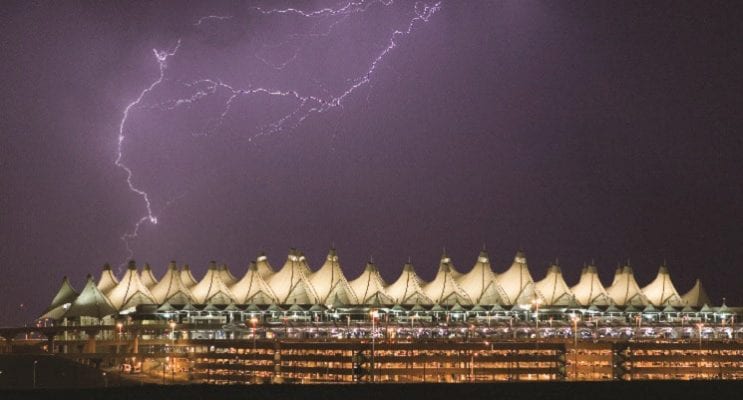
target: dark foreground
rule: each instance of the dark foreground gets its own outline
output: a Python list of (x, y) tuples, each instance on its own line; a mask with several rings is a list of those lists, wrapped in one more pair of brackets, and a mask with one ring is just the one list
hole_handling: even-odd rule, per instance
[(286, 400), (294, 399), (323, 400), (389, 400), (396, 399), (455, 400), (488, 399), (618, 399), (626, 400), (643, 399), (712, 399), (728, 396), (735, 399), (743, 390), (743, 382), (725, 381), (640, 381), (634, 382), (589, 382), (581, 383), (551, 382), (480, 384), (421, 384), (298, 385), (215, 386), (203, 385), (169, 386), (143, 386), (85, 389), (49, 389), (0, 391), (0, 399), (59, 399), (63, 398), (86, 399), (136, 399), (140, 400), (157, 399), (215, 399)]

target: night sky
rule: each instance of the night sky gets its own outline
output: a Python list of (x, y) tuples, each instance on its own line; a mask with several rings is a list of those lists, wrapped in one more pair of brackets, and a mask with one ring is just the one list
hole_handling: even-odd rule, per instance
[[(291, 246), (303, 250), (316, 269), (334, 243), (348, 279), (355, 278), (371, 255), (388, 281), (395, 280), (409, 256), (423, 279), (432, 279), (444, 246), (459, 270), (468, 270), (485, 244), (497, 273), (507, 268), (519, 247), (525, 250), (534, 279), (542, 279), (548, 264), (558, 258), (569, 285), (575, 284), (583, 264), (594, 260), (607, 287), (618, 263), (630, 261), (641, 287), (649, 282), (666, 259), (678, 291), (684, 293), (700, 277), (714, 301), (743, 306), (743, 14), (738, 2), (443, 1), (439, 10), (427, 15), (435, 1), (382, 3), (371, 0), (337, 14), (309, 12), (327, 7), (342, 9), (344, 2), (257, 3), (93, 2), (3, 2), (0, 26), (0, 325), (28, 323), (47, 307), (65, 274), (81, 290), (87, 272), (98, 276), (104, 262), (118, 267), (129, 258), (123, 237), (148, 213), (144, 200), (127, 186), (125, 170), (116, 165), (119, 129), (125, 108), (160, 77), (155, 49), (166, 55), (164, 79), (131, 108), (125, 124), (121, 163), (131, 168), (133, 186), (148, 193), (157, 225), (145, 219), (129, 245), (138, 264), (150, 263), (159, 277), (171, 259), (190, 264), (199, 278), (210, 260), (227, 263), (236, 276), (264, 249), (275, 268), (282, 265)], [(287, 95), (234, 93), (208, 82), (251, 90), (259, 88), (296, 92), (309, 102)], [(336, 104), (331, 102), (357, 83), (358, 87)], [(291, 6), (304, 12), (270, 13)], [(395, 47), (383, 54), (396, 29)]]

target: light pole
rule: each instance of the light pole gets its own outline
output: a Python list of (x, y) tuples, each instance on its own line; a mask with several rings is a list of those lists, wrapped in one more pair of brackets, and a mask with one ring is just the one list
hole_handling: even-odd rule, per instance
[(473, 382), (474, 374), (474, 352), (471, 352), (470, 363), (470, 369), (469, 380), (471, 384)]
[(698, 330), (699, 344), (699, 348), (701, 351), (702, 343), (702, 330), (704, 326), (704, 324), (702, 323), (697, 323), (696, 326)]
[(579, 320), (578, 315), (573, 315), (571, 319), (573, 323), (574, 333), (573, 331), (574, 341), (574, 380), (577, 381), (578, 375), (578, 353), (577, 349), (578, 343), (578, 339), (577, 324)]
[(253, 348), (254, 352), (256, 349), (256, 325), (258, 321), (257, 318), (253, 317), (250, 320), (250, 321), (252, 325), (253, 346)]
[(122, 322), (117, 322), (116, 326), (118, 330), (117, 346), (116, 349), (117, 355), (120, 351), (120, 346), (122, 338), (122, 334), (123, 324)]
[(475, 357), (478, 356), (478, 353), (474, 351), (472, 351), (470, 361), (470, 383), (473, 383), (475, 380), (474, 371), (474, 367)]
[(514, 329), (513, 328), (513, 321), (514, 317), (512, 316), (510, 316), (509, 323), (509, 327), (511, 331), (513, 339), (515, 340), (516, 338), (516, 333)]
[(699, 344), (699, 354), (697, 354), (698, 363), (697, 361), (698, 369), (698, 373), (697, 377), (698, 379), (701, 375), (702, 361), (703, 361), (702, 356), (702, 330), (704, 326), (704, 324), (700, 322), (696, 324), (697, 330), (698, 328)]
[(176, 325), (175, 321), (172, 321), (172, 319), (169, 323), (170, 328), (171, 342), (171, 346), (174, 347), (175, 337), (175, 329)]
[(538, 341), (540, 337), (539, 332), (539, 307), (541, 303), (541, 298), (538, 297), (534, 299), (532, 303), (534, 304), (535, 308), (535, 322), (536, 340)]
[(163, 363), (162, 381), (163, 385), (166, 383), (166, 365), (169, 364), (170, 360), (170, 356), (166, 356), (165, 363)]
[(370, 365), (371, 373), (371, 379), (372, 383), (374, 382), (375, 378), (374, 379), (375, 367), (375, 330), (376, 326), (375, 323), (377, 316), (378, 318), (378, 313), (376, 309), (372, 309), (370, 312), (370, 316), (372, 321), (372, 330), (371, 334), (372, 340), (371, 363)]
[(33, 382), (32, 386), (34, 390), (36, 388), (37, 378), (37, 373), (36, 375), (38, 361), (34, 359), (33, 364)]
[(635, 318), (637, 325), (635, 336), (637, 338), (641, 337), (640, 336), (640, 331), (642, 318), (640, 314), (639, 314), (635, 316)]

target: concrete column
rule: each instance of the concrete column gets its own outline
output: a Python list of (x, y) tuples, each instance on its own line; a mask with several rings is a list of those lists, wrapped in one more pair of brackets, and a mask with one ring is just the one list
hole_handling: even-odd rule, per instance
[(88, 337), (88, 339), (84, 347), (83, 352), (86, 353), (96, 353), (96, 336), (100, 330), (96, 328), (96, 329), (87, 328), (84, 331)]
[(46, 337), (47, 341), (47, 351), (50, 353), (55, 353), (55, 341), (54, 339), (55, 335), (59, 332), (55, 331), (43, 330), (40, 332)]
[(4, 353), (12, 353), (12, 345), (13, 337), (11, 336), (4, 336), (2, 337), (6, 340), (5, 341), (2, 351), (3, 350)]
[(132, 343), (132, 347), (131, 352), (135, 354), (138, 354), (139, 344), (139, 332), (137, 331), (135, 331), (133, 332), (134, 336)]

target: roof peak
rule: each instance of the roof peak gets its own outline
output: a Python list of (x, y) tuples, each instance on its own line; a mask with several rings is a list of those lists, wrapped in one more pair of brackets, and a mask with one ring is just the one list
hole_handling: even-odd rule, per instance
[(667, 265), (664, 262), (659, 268), (658, 273), (661, 274), (669, 275), (670, 273)]
[(518, 250), (514, 258), (514, 262), (519, 263), (526, 264), (526, 258), (525, 254), (523, 250)]

